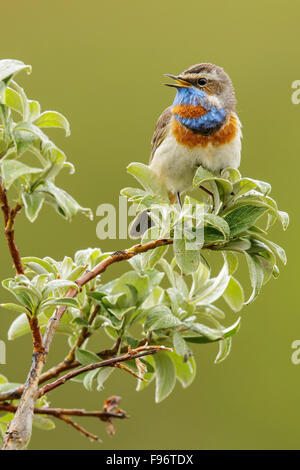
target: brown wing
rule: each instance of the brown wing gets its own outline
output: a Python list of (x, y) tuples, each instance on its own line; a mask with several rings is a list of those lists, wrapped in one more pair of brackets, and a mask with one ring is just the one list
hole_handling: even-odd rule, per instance
[(172, 115), (171, 111), (171, 107), (167, 107), (160, 116), (157, 122), (152, 139), (151, 143), (152, 147), (150, 157), (150, 163), (152, 159), (156, 150), (165, 138), (168, 128)]

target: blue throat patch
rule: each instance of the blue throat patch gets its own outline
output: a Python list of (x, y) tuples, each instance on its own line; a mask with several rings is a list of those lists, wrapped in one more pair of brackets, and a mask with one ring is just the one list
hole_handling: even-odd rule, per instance
[(191, 105), (196, 106), (200, 104), (203, 108), (207, 110), (206, 114), (200, 117), (194, 118), (184, 118), (174, 113), (175, 118), (186, 127), (196, 132), (205, 134), (209, 134), (220, 128), (225, 120), (226, 114), (225, 109), (213, 106), (209, 106), (206, 93), (193, 87), (189, 87), (185, 88), (183, 87), (178, 89), (172, 106), (185, 105)]

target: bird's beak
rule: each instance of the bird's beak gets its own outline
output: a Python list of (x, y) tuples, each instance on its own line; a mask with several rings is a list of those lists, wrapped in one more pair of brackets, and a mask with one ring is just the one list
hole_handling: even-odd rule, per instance
[(176, 81), (178, 83), (165, 83), (164, 85), (171, 87), (179, 88), (190, 87), (192, 86), (192, 84), (182, 79), (178, 76), (173, 75), (169, 74), (164, 74), (164, 76), (165, 76), (172, 79)]

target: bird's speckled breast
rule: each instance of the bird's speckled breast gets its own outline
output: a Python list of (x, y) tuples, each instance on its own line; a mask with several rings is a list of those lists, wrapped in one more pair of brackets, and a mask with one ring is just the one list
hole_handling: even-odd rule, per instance
[[(203, 134), (194, 132), (183, 124), (175, 117), (173, 118), (171, 126), (172, 133), (178, 143), (186, 146), (190, 148), (194, 148), (198, 146), (205, 147), (209, 145), (218, 146), (231, 142), (237, 134), (239, 128), (237, 119), (232, 113), (228, 121), (228, 122), (215, 132), (209, 135), (203, 135)], [(195, 106), (189, 105), (190, 106), (183, 105), (172, 108), (176, 110), (176, 115), (182, 114), (187, 119), (194, 119), (204, 115), (203, 113), (207, 111), (199, 105)], [(175, 109), (180, 108), (182, 109)]]

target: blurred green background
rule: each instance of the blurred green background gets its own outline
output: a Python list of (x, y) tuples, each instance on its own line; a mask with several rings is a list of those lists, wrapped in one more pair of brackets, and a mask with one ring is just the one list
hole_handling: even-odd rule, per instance
[[(79, 421), (104, 439), (102, 445), (93, 444), (63, 423), (57, 422), (57, 430), (49, 432), (34, 430), (30, 449), (192, 449), (292, 449), (299, 448), (300, 417), (299, 390), (300, 367), (291, 363), (291, 343), (300, 337), (300, 322), (297, 287), (299, 282), (299, 251), (296, 244), (299, 232), (298, 203), (300, 158), (300, 107), (291, 103), (292, 81), (300, 79), (299, 60), (299, 23), (300, 5), (298, 1), (255, 0), (248, 2), (233, 0), (211, 2), (167, 0), (114, 2), (53, 0), (49, 2), (16, 0), (1, 4), (1, 58), (16, 58), (33, 65), (33, 74), (18, 76), (29, 97), (38, 99), (44, 109), (58, 109), (70, 119), (72, 134), (67, 140), (60, 131), (52, 131), (52, 135), (76, 167), (75, 176), (64, 174), (59, 181), (84, 206), (95, 208), (103, 202), (117, 203), (120, 188), (134, 183), (124, 170), (130, 161), (148, 162), (152, 132), (158, 115), (173, 99), (173, 91), (162, 86), (164, 73), (178, 73), (191, 64), (207, 61), (222, 65), (233, 79), (238, 100), (238, 112), (243, 125), (242, 174), (270, 182), (281, 209), (290, 212), (291, 226), (285, 234), (276, 224), (271, 237), (286, 248), (289, 260), (287, 268), (282, 268), (280, 278), (267, 284), (257, 301), (244, 309), (241, 330), (235, 338), (230, 358), (219, 365), (213, 364), (217, 346), (203, 346), (195, 349), (199, 375), (187, 391), (177, 385), (175, 393), (159, 405), (154, 404), (154, 384), (141, 393), (135, 393), (135, 380), (120, 371), (115, 372), (102, 393), (87, 392), (78, 384), (67, 384), (51, 394), (52, 406), (99, 408), (107, 396), (114, 394), (123, 396), (122, 406), (132, 419), (116, 423), (117, 431), (114, 438), (107, 437), (104, 424), (89, 419)], [(71, 224), (58, 217), (50, 208), (44, 208), (37, 222), (31, 225), (22, 214), (17, 221), (16, 236), (22, 255), (51, 256), (57, 259), (89, 246), (101, 246), (105, 251), (125, 248), (127, 241), (99, 241), (96, 236), (97, 216), (93, 223), (78, 215)], [(0, 365), (0, 371), (13, 381), (24, 381), (30, 363), (31, 345), (29, 336), (7, 344), (7, 365)], [(1, 239), (0, 279), (13, 274), (4, 239)], [(49, 365), (60, 359), (66, 350), (65, 337), (59, 336), (53, 342)], [(14, 314), (1, 310), (0, 339), (4, 339)], [(126, 267), (118, 265), (105, 274), (106, 281)], [(1, 290), (1, 303), (8, 295)], [(95, 339), (95, 349), (103, 348)], [(229, 314), (228, 324), (235, 317)]]

